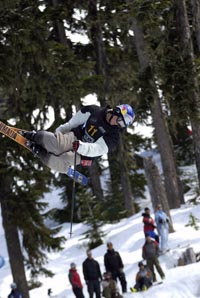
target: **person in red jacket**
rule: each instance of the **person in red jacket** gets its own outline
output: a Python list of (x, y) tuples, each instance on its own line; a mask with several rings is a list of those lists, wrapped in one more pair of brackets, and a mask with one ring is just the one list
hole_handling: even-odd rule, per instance
[(75, 263), (71, 263), (70, 267), (71, 267), (69, 271), (68, 278), (69, 276), (69, 280), (72, 286), (72, 289), (76, 297), (77, 298), (84, 298), (83, 291), (82, 292), (83, 286), (84, 285), (82, 285), (80, 277), (76, 269), (76, 265)]
[(142, 213), (143, 218), (143, 222), (144, 226), (143, 225), (144, 234), (145, 236), (147, 232), (153, 239), (155, 239), (159, 244), (159, 236), (154, 232), (156, 231), (154, 231), (156, 227), (154, 219), (150, 216), (150, 209), (146, 207), (144, 210), (144, 213)]

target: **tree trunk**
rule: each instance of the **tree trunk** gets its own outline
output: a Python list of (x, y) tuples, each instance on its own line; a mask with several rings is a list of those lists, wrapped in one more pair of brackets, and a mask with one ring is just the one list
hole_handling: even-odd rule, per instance
[(195, 29), (193, 29), (195, 33), (196, 41), (196, 45), (198, 49), (198, 52), (200, 52), (200, 1), (198, 0), (191, 0), (192, 7), (193, 21), (193, 28)]
[[(200, 93), (198, 81), (198, 74), (196, 70), (193, 46), (191, 35), (190, 28), (187, 15), (186, 4), (184, 0), (174, 0), (175, 11), (176, 19), (177, 24), (176, 24), (179, 35), (182, 51), (182, 55), (184, 60), (190, 63), (191, 67), (190, 72), (190, 78), (188, 78), (193, 86), (192, 90), (190, 95), (191, 99), (190, 117), (193, 135), (193, 139), (196, 165), (197, 169), (199, 184), (200, 186)], [(198, 24), (196, 33), (199, 39), (199, 14), (198, 17)], [(199, 10), (199, 1), (194, 3), (196, 3)]]
[(127, 214), (131, 216), (131, 215), (135, 214), (134, 199), (131, 188), (128, 169), (127, 164), (126, 153), (124, 147), (123, 139), (123, 135), (121, 133), (120, 135), (119, 154), (120, 175), (121, 181), (122, 189), (124, 193), (125, 210), (127, 211)]
[[(66, 45), (68, 44), (68, 41), (66, 37), (64, 25), (62, 20), (60, 19), (56, 19), (55, 22), (55, 28), (57, 32), (57, 36), (59, 37), (59, 40), (61, 44)], [(57, 7), (59, 4), (59, 0), (52, 0), (52, 5), (53, 7)]]
[(161, 176), (157, 167), (155, 163), (152, 158), (153, 157), (149, 157), (147, 158), (143, 158), (143, 162), (145, 171), (145, 174), (149, 190), (154, 211), (155, 211), (157, 205), (160, 204), (162, 205), (162, 208), (166, 213), (170, 219), (169, 228), (169, 232), (174, 232), (174, 230), (171, 217), (170, 212), (164, 185), (163, 185)]
[[(165, 186), (168, 201), (170, 208), (177, 208), (180, 206), (180, 202), (183, 202), (183, 194), (182, 190), (181, 183), (178, 176), (177, 171), (171, 139), (169, 134), (167, 125), (162, 111), (161, 102), (154, 77), (154, 76), (151, 72), (149, 80), (149, 84), (153, 95), (153, 100), (151, 104), (152, 117), (156, 135), (157, 143), (161, 157)], [(138, 57), (142, 72), (144, 72), (151, 67), (149, 62), (147, 49), (145, 45), (143, 34), (141, 29), (136, 22), (135, 18), (131, 18), (134, 35), (134, 39), (136, 47)]]
[(103, 200), (103, 192), (101, 187), (100, 176), (99, 170), (100, 171), (98, 163), (96, 160), (94, 160), (91, 167), (89, 167), (89, 171), (91, 182), (92, 189), (93, 193), (96, 197), (99, 200)]
[[(103, 107), (106, 105), (106, 99), (110, 89), (110, 79), (108, 75), (108, 71), (107, 58), (104, 46), (102, 35), (101, 23), (99, 22), (97, 6), (97, 0), (90, 0), (89, 5), (89, 13), (91, 21), (90, 24), (90, 34), (92, 42), (94, 47), (96, 63), (96, 74), (102, 76), (104, 80), (101, 88), (99, 88), (98, 99)], [(123, 149), (122, 139), (119, 147), (119, 151), (120, 158), (116, 157), (118, 160), (118, 165), (117, 165), (120, 169), (121, 180), (121, 184), (123, 191), (122, 193), (124, 197), (125, 207), (129, 214), (135, 211), (132, 204), (133, 196), (130, 185), (129, 177), (127, 168), (124, 161), (126, 153)], [(112, 168), (111, 164), (113, 161), (112, 155), (112, 154), (108, 154), (108, 158), (110, 166), (110, 170), (112, 173), (112, 169), (116, 169), (114, 165)], [(116, 187), (115, 183), (112, 180), (111, 187)], [(113, 175), (115, 175), (114, 171), (111, 175), (111, 180), (113, 179)], [(123, 151), (123, 156), (121, 155)]]
[(17, 227), (14, 225), (12, 219), (14, 218), (14, 214), (11, 210), (11, 204), (9, 201), (9, 191), (11, 183), (10, 178), (6, 179), (8, 180), (4, 179), (4, 183), (5, 185), (5, 181), (7, 185), (1, 186), (0, 197), (3, 224), (7, 246), (11, 269), (13, 278), (13, 280), (17, 285), (23, 296), (24, 297), (29, 298), (28, 286), (27, 283), (24, 266), (22, 253), (19, 238)]

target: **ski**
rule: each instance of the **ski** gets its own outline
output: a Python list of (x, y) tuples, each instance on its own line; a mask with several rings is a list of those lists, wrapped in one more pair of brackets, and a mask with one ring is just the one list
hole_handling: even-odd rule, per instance
[(30, 151), (31, 151), (30, 147), (28, 146), (28, 142), (29, 143), (27, 139), (21, 135), (17, 129), (11, 127), (0, 121), (0, 132), (4, 135), (8, 137), (24, 147)]
[(75, 172), (75, 176), (74, 173), (74, 169), (71, 167), (69, 167), (67, 173), (66, 173), (69, 177), (73, 179), (77, 182), (84, 186), (86, 186), (89, 182), (89, 181), (88, 177), (87, 177), (81, 173), (76, 170)]
[(163, 284), (163, 281), (157, 281), (159, 282), (154, 282), (152, 286), (152, 287)]
[[(0, 133), (8, 137), (20, 145), (24, 147), (30, 151), (31, 152), (32, 152), (30, 146), (29, 148), (30, 141), (25, 138), (20, 132), (26, 131), (25, 130), (14, 127), (9, 126), (4, 123), (1, 120), (0, 122)], [(70, 167), (69, 167), (66, 173), (67, 176), (75, 180), (75, 181), (83, 186), (86, 186), (89, 182), (89, 178), (84, 175), (76, 170), (74, 176), (74, 169)]]

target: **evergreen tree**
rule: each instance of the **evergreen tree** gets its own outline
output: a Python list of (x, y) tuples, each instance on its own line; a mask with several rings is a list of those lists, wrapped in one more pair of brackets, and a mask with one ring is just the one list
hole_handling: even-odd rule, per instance
[[(48, 118), (49, 106), (55, 107), (55, 111), (60, 111), (64, 104), (67, 103), (66, 94), (73, 99), (79, 94), (81, 80), (76, 80), (80, 74), (79, 67), (72, 47), (66, 48), (51, 38), (51, 21), (52, 13), (46, 8), (43, 12), (40, 8), (41, 1), (14, 1), (4, 6), (1, 10), (0, 30), (0, 45), (2, 53), (0, 71), (1, 75), (0, 88), (5, 110), (4, 119), (12, 119), (12, 124), (25, 129), (36, 129), (44, 127)], [(52, 275), (44, 266), (46, 261), (45, 250), (56, 250), (61, 249), (62, 237), (56, 237), (57, 229), (53, 230), (47, 228), (44, 223), (44, 216), (40, 213), (44, 212), (44, 206), (40, 201), (44, 192), (49, 191), (48, 185), (51, 185), (52, 175), (41, 163), (18, 145), (1, 136), (1, 141), (5, 147), (0, 149), (1, 171), (2, 176), (1, 185), (1, 200), (1, 205), (8, 248), (13, 277), (21, 289), (24, 297), (28, 297), (27, 286), (24, 275), (18, 273), (23, 271), (23, 258), (20, 250), (20, 246), (16, 244), (16, 250), (13, 254), (14, 241), (18, 241), (17, 235), (19, 230), (23, 237), (22, 243), (27, 253), (25, 263), (31, 272), (32, 276), (36, 276), (41, 272)], [(21, 258), (15, 259), (16, 253), (21, 254)], [(71, 107), (72, 101), (67, 105)], [(11, 237), (15, 234), (15, 238)]]

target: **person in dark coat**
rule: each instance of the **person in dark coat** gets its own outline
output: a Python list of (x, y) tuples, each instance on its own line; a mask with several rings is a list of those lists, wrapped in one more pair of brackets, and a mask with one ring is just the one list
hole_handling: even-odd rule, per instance
[(121, 284), (123, 294), (127, 292), (127, 284), (125, 274), (123, 270), (124, 266), (120, 255), (119, 252), (115, 251), (113, 248), (113, 244), (110, 242), (108, 242), (107, 245), (107, 251), (105, 255), (104, 256), (104, 263), (106, 271), (107, 272), (111, 272), (112, 276), (112, 277), (116, 282), (118, 277)]
[(145, 291), (151, 286), (152, 286), (152, 273), (148, 267), (144, 265), (143, 261), (138, 263), (139, 270), (136, 275), (136, 283), (134, 287), (132, 288), (131, 289), (132, 292)]
[(153, 281), (156, 282), (156, 275), (154, 269), (155, 266), (157, 270), (162, 280), (163, 279), (165, 278), (165, 275), (160, 265), (158, 257), (159, 250), (158, 243), (157, 244), (156, 240), (152, 239), (148, 233), (146, 233), (146, 239), (145, 243), (142, 248), (142, 256), (144, 260), (146, 260), (148, 268), (150, 269), (153, 275)]
[(142, 213), (143, 218), (143, 222), (144, 226), (143, 225), (144, 235), (147, 233), (159, 243), (159, 236), (155, 233), (155, 229), (156, 227), (154, 219), (153, 219), (150, 214), (150, 210), (147, 206), (144, 210), (144, 213)]
[(14, 282), (9, 286), (11, 287), (11, 291), (9, 295), (8, 294), (8, 298), (22, 298), (22, 296), (20, 292), (17, 288), (16, 282), (15, 284)]
[(72, 286), (72, 289), (76, 297), (77, 298), (84, 298), (83, 291), (82, 292), (83, 286), (84, 285), (82, 285), (80, 277), (76, 269), (76, 265), (75, 263), (71, 263), (69, 272), (68, 277), (70, 282)]
[(89, 296), (91, 298), (93, 298), (94, 292), (96, 296), (96, 298), (100, 298), (101, 297), (100, 282), (102, 280), (102, 276), (99, 264), (92, 256), (92, 254), (91, 250), (88, 250), (87, 253), (87, 257), (83, 263), (82, 265), (84, 278), (86, 282), (88, 290)]

